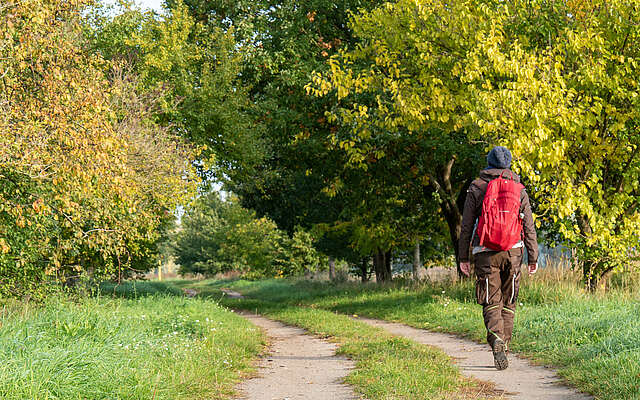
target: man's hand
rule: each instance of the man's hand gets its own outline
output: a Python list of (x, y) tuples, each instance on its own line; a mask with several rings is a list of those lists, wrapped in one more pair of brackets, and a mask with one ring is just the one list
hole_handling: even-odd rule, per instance
[(460, 262), (460, 269), (463, 274), (468, 277), (470, 273), (470, 262)]
[(532, 275), (536, 273), (538, 269), (538, 267), (537, 263), (533, 264), (528, 264), (529, 275)]

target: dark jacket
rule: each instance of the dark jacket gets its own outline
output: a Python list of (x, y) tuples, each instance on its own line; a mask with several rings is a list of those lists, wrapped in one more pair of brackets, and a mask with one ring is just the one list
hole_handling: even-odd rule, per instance
[[(476, 179), (471, 183), (467, 192), (463, 213), (462, 224), (459, 245), (459, 258), (460, 262), (469, 262), (470, 244), (474, 247), (479, 245), (479, 237), (477, 233), (474, 235), (472, 244), (471, 238), (476, 222), (481, 214), (484, 196), (487, 188), (488, 182), (498, 177), (504, 172), (503, 177), (510, 178), (513, 174), (513, 178), (516, 182), (520, 182), (519, 176), (507, 169), (486, 169), (480, 172), (480, 177)], [(524, 188), (521, 194), (521, 200), (520, 213), (524, 215), (523, 222), (523, 241), (527, 250), (529, 263), (536, 263), (538, 258), (538, 248), (536, 232), (531, 210), (529, 198)]]

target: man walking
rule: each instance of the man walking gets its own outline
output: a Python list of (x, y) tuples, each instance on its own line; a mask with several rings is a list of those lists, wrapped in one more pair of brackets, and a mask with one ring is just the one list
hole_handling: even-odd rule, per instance
[(483, 306), (483, 315), (487, 333), (487, 340), (493, 351), (495, 367), (501, 371), (508, 367), (507, 351), (512, 334), (515, 311), (520, 282), (520, 270), (523, 254), (523, 246), (527, 249), (529, 274), (537, 272), (538, 246), (529, 198), (518, 176), (510, 170), (512, 157), (510, 152), (506, 147), (496, 146), (487, 155), (488, 167), (480, 172), (479, 178), (473, 181), (468, 189), (464, 209), (459, 245), (460, 270), (468, 277), (470, 272), (469, 251), (471, 245), (477, 279), (476, 284), (476, 301)]

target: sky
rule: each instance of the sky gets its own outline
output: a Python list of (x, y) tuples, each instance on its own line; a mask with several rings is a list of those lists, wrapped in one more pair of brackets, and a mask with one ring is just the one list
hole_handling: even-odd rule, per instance
[[(162, 9), (161, 5), (163, 1), (164, 0), (135, 0), (136, 4), (141, 6), (144, 9), (150, 9), (154, 10), (159, 13), (163, 10)], [(103, 0), (103, 3), (108, 4), (113, 4), (117, 3), (117, 0)]]
[(162, 11), (161, 10), (161, 5), (163, 0), (136, 0), (136, 3), (141, 5), (143, 8), (147, 8), (152, 9), (158, 12)]

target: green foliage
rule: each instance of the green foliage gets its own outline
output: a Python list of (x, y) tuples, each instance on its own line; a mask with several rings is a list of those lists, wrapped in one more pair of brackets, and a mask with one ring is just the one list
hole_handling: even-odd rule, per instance
[[(640, 223), (638, 180), (640, 172), (640, 160), (636, 158), (639, 141), (636, 130), (640, 117), (638, 105), (638, 57), (640, 50), (637, 4), (615, 1), (602, 5), (589, 3), (571, 2), (549, 9), (535, 7), (539, 2), (526, 6), (526, 10), (515, 10), (526, 5), (517, 1), (506, 9), (498, 8), (492, 16), (494, 29), (469, 57), (469, 63), (478, 67), (464, 72), (463, 76), (470, 80), (481, 75), (493, 84), (476, 88), (477, 110), (473, 118), (485, 136), (494, 138), (511, 147), (520, 156), (517, 166), (531, 181), (535, 190), (539, 214), (561, 234), (566, 244), (577, 249), (579, 259), (583, 264), (585, 279), (596, 281), (610, 270), (622, 268), (629, 260), (633, 248), (637, 246)], [(548, 33), (548, 42), (540, 44), (533, 40), (516, 40), (507, 33), (514, 21), (504, 18), (505, 14), (515, 14), (526, 28), (527, 14), (559, 22), (554, 31)]]
[(239, 79), (242, 54), (238, 48), (233, 29), (225, 30), (219, 25), (196, 20), (181, 2), (174, 2), (162, 17), (150, 12), (143, 12), (128, 2), (123, 2), (115, 11), (104, 6), (93, 9), (90, 20), (85, 27), (94, 50), (106, 58), (119, 64), (123, 63), (139, 76), (139, 89), (145, 93), (158, 91), (158, 108), (154, 113), (155, 119), (164, 126), (168, 126), (177, 134), (200, 146), (200, 153), (197, 165), (203, 176), (223, 179), (234, 171), (247, 169), (256, 164), (262, 157), (264, 150), (259, 137), (260, 130), (255, 130), (247, 110), (250, 106), (245, 86)]
[[(133, 168), (140, 177), (168, 163), (172, 167), (154, 176), (153, 187), (172, 187), (155, 198), (141, 180), (121, 178), (142, 160), (135, 158), (144, 143), (154, 143), (158, 136), (165, 152), (178, 135), (200, 146), (196, 164), (204, 177), (217, 179), (240, 198), (242, 205), (270, 218), (260, 226), (254, 222), (242, 224), (245, 230), (231, 230), (226, 247), (215, 247), (215, 257), (225, 257), (225, 267), (207, 265), (215, 262), (212, 255), (197, 268), (211, 271), (272, 265), (287, 274), (282, 260), (292, 257), (290, 238), (273, 232), (272, 220), (291, 237), (298, 227), (323, 234), (315, 244), (325, 253), (359, 263), (362, 257), (408, 248), (417, 241), (429, 242), (437, 252), (427, 252), (427, 257), (447, 258), (451, 245), (456, 252), (464, 189), (483, 164), (483, 152), (496, 143), (508, 146), (514, 152), (514, 169), (523, 175), (533, 201), (538, 225), (548, 231), (546, 236), (575, 249), (590, 285), (610, 271), (622, 268), (635, 254), (640, 232), (638, 137), (638, 19), (635, 2), (518, 1), (502, 3), (481, 0), (445, 1), (401, 0), (382, 4), (377, 0), (249, 1), (203, 0), (167, 1), (165, 16), (141, 12), (125, 1), (114, 14), (97, 7), (83, 28), (94, 53), (84, 53), (77, 16), (84, 2), (56, 6), (32, 0), (31, 6), (17, 6), (18, 14), (35, 17), (32, 26), (3, 8), (2, 71), (6, 71), (3, 94), (12, 93), (5, 103), (15, 107), (3, 116), (8, 133), (12, 128), (31, 140), (6, 136), (7, 162), (1, 166), (21, 193), (3, 195), (12, 212), (4, 216), (8, 224), (25, 225), (19, 235), (11, 228), (0, 239), (0, 265), (14, 273), (26, 259), (33, 271), (50, 271), (53, 275), (72, 276), (89, 265), (105, 273), (119, 269), (124, 262), (149, 267), (155, 250), (156, 228), (164, 229), (171, 222), (161, 216), (187, 188), (178, 183), (176, 157), (157, 158), (149, 170)], [(134, 108), (142, 125), (156, 133), (135, 139), (120, 134), (120, 125), (106, 131), (97, 145), (81, 136), (83, 131), (98, 132), (103, 125), (128, 120), (117, 90), (104, 93), (105, 72), (115, 69), (137, 76), (125, 92), (155, 98), (132, 102), (149, 106), (149, 113)], [(48, 128), (57, 146), (35, 153), (42, 125)], [(263, 233), (266, 245), (253, 252), (240, 238), (253, 238)], [(44, 51), (52, 42), (58, 46), (59, 59)], [(146, 214), (139, 216), (137, 199), (143, 197)], [(59, 169), (61, 179), (42, 178)], [(154, 151), (145, 151), (145, 160), (153, 160)], [(37, 113), (42, 109), (53, 111), (45, 118)], [(232, 261), (234, 252), (245, 259)], [(161, 174), (175, 178), (162, 182)]]
[[(453, 3), (402, 0), (354, 16), (351, 25), (361, 44), (344, 50), (330, 59), (330, 71), (316, 74), (308, 90), (318, 96), (335, 95), (337, 104), (330, 114), (330, 120), (352, 128), (348, 130), (337, 130), (329, 136), (339, 151), (348, 155), (350, 163), (367, 169), (384, 161), (397, 138), (412, 138), (432, 150), (425, 156), (422, 148), (413, 158), (425, 158), (424, 167), (412, 178), (434, 186), (444, 214), (455, 214), (456, 195), (469, 173), (479, 166), (478, 155), (482, 149), (472, 144), (475, 140), (506, 145), (515, 154), (514, 167), (528, 182), (534, 198), (538, 224), (557, 233), (565, 245), (577, 249), (586, 279), (594, 282), (609, 271), (623, 267), (639, 240), (637, 135), (634, 134), (639, 116), (637, 79), (639, 34), (635, 4), (619, 1), (604, 4), (547, 1), (495, 3), (474, 0)], [(442, 166), (464, 162), (458, 172)], [(453, 171), (448, 184), (446, 170)]]
[[(387, 248), (414, 242), (416, 238), (431, 236), (431, 242), (442, 240), (456, 252), (462, 212), (460, 204), (468, 183), (482, 165), (482, 146), (472, 143), (467, 136), (467, 127), (459, 122), (467, 112), (464, 105), (468, 100), (465, 90), (450, 68), (457, 55), (455, 50), (444, 52), (437, 28), (416, 23), (417, 5), (412, 1), (384, 4), (371, 11), (355, 14), (349, 25), (357, 42), (351, 47), (345, 48), (330, 59), (327, 72), (318, 71), (306, 91), (317, 96), (333, 98), (335, 103), (328, 113), (329, 121), (343, 127), (330, 132), (329, 140), (335, 151), (344, 154), (347, 168), (363, 169), (368, 188), (358, 193), (363, 205), (355, 214), (359, 220), (360, 230), (371, 237), (361, 235), (357, 242), (359, 247)], [(336, 179), (329, 189), (337, 192), (350, 183)], [(466, 43), (450, 45), (473, 45), (471, 39)], [(458, 21), (450, 21), (453, 30)], [(433, 232), (448, 232), (444, 236)]]
[[(389, 82), (395, 75), (384, 68), (397, 62), (399, 68), (418, 69), (420, 55), (415, 52), (425, 38), (406, 37), (404, 15), (398, 15), (393, 6), (389, 5), (355, 16), (350, 26), (357, 41), (353, 47), (342, 50), (338, 55), (331, 58), (329, 71), (317, 73), (314, 79), (315, 85), (306, 87), (309, 92), (321, 96), (333, 91), (337, 96), (338, 102), (329, 113), (330, 121), (346, 128), (331, 131), (329, 138), (334, 150), (344, 155), (346, 166), (364, 170), (362, 179), (367, 185), (360, 190), (350, 181), (337, 177), (327, 189), (333, 194), (352, 190), (353, 197), (361, 201), (351, 209), (355, 230), (354, 244), (364, 253), (413, 243), (416, 237), (430, 236), (430, 242), (449, 241), (440, 232), (446, 231), (444, 221), (448, 222), (452, 239), (457, 240), (456, 227), (459, 223), (460, 215), (457, 198), (465, 183), (478, 163), (477, 152), (460, 132), (448, 133), (458, 128), (450, 124), (440, 123), (429, 125), (412, 121), (410, 115), (390, 121), (390, 115), (397, 115), (403, 111), (404, 101)], [(405, 86), (414, 84), (407, 73)]]
[(315, 269), (320, 259), (313, 245), (313, 239), (309, 233), (299, 230), (294, 233), (292, 238), (278, 228), (274, 222), (266, 218), (257, 218), (255, 212), (242, 208), (234, 197), (224, 202), (216, 191), (198, 198), (183, 218), (181, 228), (176, 238), (176, 250), (177, 261), (181, 266), (181, 274), (190, 273), (211, 276), (221, 272), (238, 271), (249, 277), (282, 276), (298, 275), (307, 270)]
[[(105, 296), (77, 301), (54, 297), (37, 307), (22, 303), (3, 304), (3, 325), (0, 331), (0, 354), (3, 360), (0, 370), (0, 392), (3, 399), (10, 400), (55, 398), (64, 399), (184, 399), (205, 398), (230, 399), (240, 377), (252, 369), (251, 363), (263, 349), (264, 339), (262, 333), (241, 317), (235, 315), (212, 301), (185, 298), (181, 296), (151, 295), (127, 300)], [(144, 285), (135, 288), (130, 283), (120, 286), (143, 295)]]
[[(81, 13), (88, 4), (83, 1), (57, 2), (30, 0), (4, 5), (0, 10), (0, 104), (2, 110), (0, 121), (0, 168), (1, 174), (0, 246), (1, 294), (34, 296), (45, 291), (44, 282), (51, 281), (71, 284), (81, 276), (121, 276), (132, 266), (144, 269), (149, 265), (159, 233), (172, 219), (170, 212), (194, 190), (189, 161), (192, 156), (189, 147), (152, 121), (148, 111), (154, 107), (152, 98), (138, 96), (134, 89), (136, 78), (101, 58), (86, 51), (87, 44), (80, 25)], [(114, 77), (108, 82), (107, 72)]]
[(286, 269), (285, 275), (295, 275), (305, 271), (310, 271), (317, 268), (322, 258), (315, 248), (314, 245), (315, 240), (311, 233), (298, 229), (294, 233), (288, 245), (284, 268)]
[[(325, 233), (318, 243), (320, 250), (334, 256), (358, 260), (359, 256), (350, 246), (353, 242), (349, 236), (331, 231), (343, 231), (344, 224), (363, 209), (359, 195), (369, 184), (370, 177), (355, 171), (344, 171), (345, 159), (341, 154), (331, 151), (326, 134), (338, 128), (327, 120), (325, 113), (331, 106), (332, 100), (308, 96), (304, 88), (314, 70), (327, 70), (326, 60), (339, 49), (353, 41), (352, 33), (347, 26), (350, 12), (360, 8), (367, 9), (377, 5), (379, 1), (346, 0), (337, 2), (325, 0), (301, 2), (285, 0), (275, 2), (259, 1), (242, 1), (231, 4), (225, 1), (191, 0), (185, 2), (194, 18), (215, 26), (225, 26), (233, 31), (243, 51), (241, 78), (250, 87), (249, 94), (254, 105), (252, 112), (263, 129), (261, 134), (267, 146), (266, 158), (255, 168), (229, 171), (227, 187), (239, 196), (243, 205), (267, 216), (292, 236), (297, 226)], [(325, 189), (339, 178), (356, 190), (329, 193)], [(323, 229), (314, 229), (320, 223)]]

